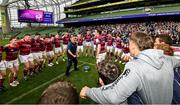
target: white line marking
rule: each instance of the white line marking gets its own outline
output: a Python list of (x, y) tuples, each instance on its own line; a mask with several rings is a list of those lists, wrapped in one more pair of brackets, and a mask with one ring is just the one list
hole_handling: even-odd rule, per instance
[[(47, 85), (52, 82), (61, 77), (65, 75), (65, 73), (63, 73), (58, 76), (54, 78), (49, 81), (46, 82), (41, 85), (40, 85), (37, 87), (19, 96), (11, 100), (7, 103), (5, 104), (9, 104), (15, 101), (20, 99), (25, 96), (38, 89), (46, 85)], [(84, 63), (82, 64), (77, 66), (79, 67), (83, 65), (84, 65)], [(70, 71), (71, 72), (73, 69), (70, 70)]]
[(97, 65), (92, 63), (82, 61), (78, 61), (84, 63), (91, 65), (94, 65), (92, 66)]

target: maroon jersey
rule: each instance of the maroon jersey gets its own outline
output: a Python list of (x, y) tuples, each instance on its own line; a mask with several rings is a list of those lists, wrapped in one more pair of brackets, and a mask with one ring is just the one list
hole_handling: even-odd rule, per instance
[(106, 34), (101, 34), (101, 35), (104, 39), (106, 43), (107, 41), (107, 35)]
[(124, 46), (123, 49), (124, 54), (125, 53), (129, 53), (129, 47), (128, 46)]
[(31, 51), (30, 47), (31, 49), (31, 45), (30, 42), (29, 42), (22, 41), (18, 43), (20, 51), (20, 55), (29, 55)]
[(68, 45), (69, 41), (70, 41), (70, 37), (68, 36), (67, 36), (63, 38), (63, 44)]
[(38, 40), (33, 39), (31, 45), (31, 51), (32, 53), (36, 53), (40, 51), (40, 44)]
[(121, 39), (117, 39), (116, 37), (116, 48), (122, 48), (121, 41)]
[(60, 41), (62, 40), (59, 38), (55, 38), (54, 40), (55, 48), (57, 48), (61, 47)]
[(46, 49), (46, 45), (44, 41), (45, 40), (40, 40), (40, 51), (45, 51)]
[(53, 51), (53, 42), (52, 41), (48, 41), (47, 43), (46, 41), (46, 51)]
[(0, 63), (2, 59), (2, 54), (4, 49), (3, 46), (0, 46)]
[(86, 42), (90, 42), (92, 39), (91, 40), (92, 36), (87, 34), (85, 37)]
[(78, 46), (82, 46), (83, 44), (83, 38), (78, 38)]
[(102, 37), (102, 36), (98, 36), (100, 37), (97, 37), (98, 41), (98, 43), (96, 43), (101, 45), (100, 52), (101, 53), (105, 53), (106, 52), (105, 43), (105, 38)]
[(112, 46), (113, 44), (114, 39), (111, 37), (112, 38), (107, 38), (107, 46)]
[(17, 59), (18, 58), (18, 54), (19, 50), (18, 46), (13, 46), (15, 47), (10, 46), (6, 46), (4, 49), (4, 50), (6, 54), (6, 61), (12, 61)]

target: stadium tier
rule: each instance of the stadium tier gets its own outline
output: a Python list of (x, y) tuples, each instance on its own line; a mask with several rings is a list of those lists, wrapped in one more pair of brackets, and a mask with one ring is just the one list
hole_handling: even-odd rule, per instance
[(105, 20), (120, 19), (132, 18), (149, 17), (166, 16), (176, 15), (176, 16), (180, 15), (179, 11), (180, 9), (180, 5), (178, 4), (169, 4), (171, 5), (152, 6), (150, 10), (151, 11), (145, 11), (145, 7), (134, 8), (121, 10), (113, 11), (108, 11), (100, 14), (88, 15), (75, 18), (68, 18), (58, 21), (56, 22), (60, 24), (63, 23), (71, 23), (86, 22), (102, 20)]
[(0, 0), (0, 104), (55, 104), (59, 105), (72, 104), (74, 105), (89, 104), (168, 104), (176, 105), (180, 104), (180, 14), (180, 4), (179, 0)]

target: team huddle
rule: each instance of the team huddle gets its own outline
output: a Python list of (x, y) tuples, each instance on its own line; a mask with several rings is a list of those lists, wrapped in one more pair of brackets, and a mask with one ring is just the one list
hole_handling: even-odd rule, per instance
[[(2, 90), (5, 76), (6, 76), (6, 69), (10, 70), (9, 76), (8, 74), (9, 80), (9, 85), (13, 87), (17, 86), (19, 83), (17, 79), (18, 75), (19, 67), (20, 62), (24, 65), (23, 72), (24, 76), (24, 80), (26, 80), (30, 78), (33, 74), (43, 70), (42, 68), (46, 66), (45, 65), (47, 62), (50, 67), (54, 65), (53, 61), (55, 60), (56, 64), (60, 63), (59, 62), (60, 56), (62, 56), (63, 60), (64, 61), (65, 61), (65, 57), (67, 46), (72, 36), (68, 33), (64, 33), (64, 35), (60, 35), (42, 36), (38, 35), (34, 36), (26, 35), (21, 39), (13, 38), (11, 38), (9, 44), (8, 44), (4, 46), (0, 46), (0, 87)], [(124, 57), (129, 59), (129, 54), (128, 42), (126, 37), (120, 37), (120, 35), (116, 35), (116, 37), (114, 37), (110, 34), (106, 34), (102, 31), (103, 32), (96, 30), (92, 33), (91, 31), (86, 31), (88, 32), (84, 35), (78, 34), (76, 38), (77, 50), (78, 54), (82, 56), (84, 56), (82, 55), (88, 56), (88, 54), (97, 58), (97, 63), (101, 62), (107, 56), (111, 58), (113, 53), (117, 57), (116, 61), (120, 61)], [(4, 51), (5, 54), (5, 58), (2, 56)], [(84, 53), (84, 46), (86, 50)], [(90, 54), (89, 52), (90, 49)]]

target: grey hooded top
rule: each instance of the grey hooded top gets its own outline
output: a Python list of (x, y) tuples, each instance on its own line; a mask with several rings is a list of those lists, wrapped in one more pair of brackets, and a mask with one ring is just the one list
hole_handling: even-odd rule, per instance
[(173, 95), (173, 81), (174, 75), (173, 68), (180, 66), (180, 60), (178, 60), (173, 57), (164, 55), (162, 50), (150, 49), (142, 51), (134, 60), (133, 60), (127, 63), (125, 66), (124, 72), (112, 83), (108, 85), (103, 86), (99, 88), (92, 88), (87, 92), (87, 96), (93, 100), (98, 103), (105, 104), (119, 104), (125, 102), (130, 95), (136, 91), (137, 91), (141, 98), (144, 104), (171, 104), (172, 99)]

